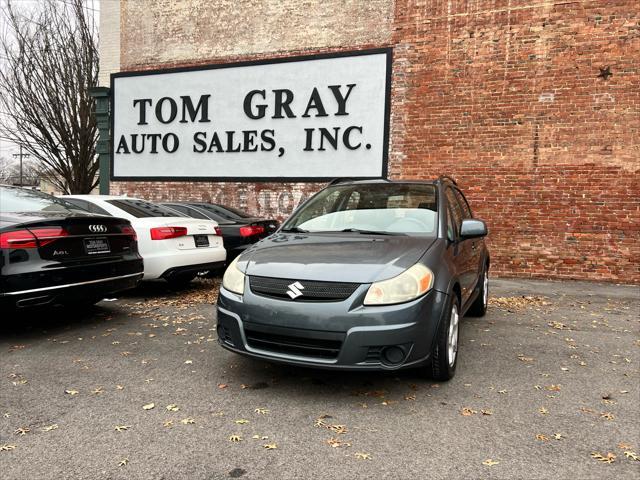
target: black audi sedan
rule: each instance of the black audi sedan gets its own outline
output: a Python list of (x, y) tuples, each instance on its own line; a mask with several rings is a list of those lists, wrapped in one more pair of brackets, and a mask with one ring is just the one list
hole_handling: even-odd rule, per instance
[(459, 322), (464, 314), (485, 315), (488, 299), (489, 253), (484, 241), (487, 231), (486, 223), (473, 217), (470, 206), (455, 182), (447, 176), (428, 182), (412, 182), (379, 180), (335, 181), (300, 206), (275, 234), (250, 247), (230, 264), (225, 272), (217, 304), (217, 331), (220, 345), (233, 352), (275, 362), (323, 368), (363, 370), (393, 370), (418, 366), (433, 379), (444, 381), (453, 377), (458, 362)]
[(90, 305), (119, 291), (134, 287), (143, 276), (143, 261), (138, 252), (136, 234), (128, 220), (91, 214), (55, 197), (32, 190), (0, 185), (0, 306), (5, 309), (61, 304)]
[(221, 229), (224, 246), (227, 251), (227, 260), (230, 261), (241, 253), (248, 247), (276, 231), (279, 226), (278, 220), (260, 218), (238, 209), (232, 207), (216, 204), (201, 202), (167, 202), (162, 205), (190, 217), (204, 219), (208, 219), (216, 221)]

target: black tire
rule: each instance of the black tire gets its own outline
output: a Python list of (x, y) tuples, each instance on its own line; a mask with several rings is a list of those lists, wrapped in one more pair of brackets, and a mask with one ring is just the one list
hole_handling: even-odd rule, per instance
[(488, 297), (489, 293), (488, 282), (488, 269), (486, 265), (483, 271), (479, 280), (478, 289), (479, 289), (478, 296), (468, 310), (466, 315), (477, 317), (481, 317), (485, 316), (487, 310), (488, 304)]
[(177, 288), (184, 288), (196, 277), (196, 273), (189, 273), (187, 274), (178, 274), (170, 276), (166, 280), (172, 287)]
[[(458, 360), (457, 347), (459, 344), (459, 323), (460, 319), (459, 306), (459, 300), (456, 294), (452, 293), (449, 297), (449, 299), (445, 308), (444, 317), (440, 323), (437, 334), (436, 342), (428, 369), (428, 373), (431, 378), (437, 381), (449, 381), (455, 374)], [(457, 332), (455, 354), (453, 362), (450, 361), (449, 344), (449, 330), (453, 318), (454, 308), (457, 316), (458, 334)]]

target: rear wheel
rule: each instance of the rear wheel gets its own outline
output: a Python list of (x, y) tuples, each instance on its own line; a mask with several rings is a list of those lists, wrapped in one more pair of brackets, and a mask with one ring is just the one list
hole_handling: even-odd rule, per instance
[(455, 374), (458, 357), (459, 331), (459, 323), (460, 319), (459, 310), (459, 301), (454, 292), (450, 297), (444, 318), (440, 325), (437, 333), (436, 344), (432, 353), (432, 358), (429, 367), (429, 374), (434, 380), (443, 381), (450, 380)]
[(185, 287), (196, 277), (196, 273), (185, 273), (183, 274), (176, 274), (166, 278), (166, 280), (172, 287), (181, 288)]
[(488, 268), (485, 264), (479, 284), (479, 292), (477, 297), (473, 303), (468, 310), (468, 315), (479, 317), (483, 317), (486, 313), (488, 305), (489, 290), (488, 277)]

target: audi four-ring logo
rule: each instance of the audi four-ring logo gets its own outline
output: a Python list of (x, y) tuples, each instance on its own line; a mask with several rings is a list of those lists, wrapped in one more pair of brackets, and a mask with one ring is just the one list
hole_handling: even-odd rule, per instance
[(104, 225), (89, 225), (89, 230), (94, 233), (103, 233), (107, 232), (107, 227)]

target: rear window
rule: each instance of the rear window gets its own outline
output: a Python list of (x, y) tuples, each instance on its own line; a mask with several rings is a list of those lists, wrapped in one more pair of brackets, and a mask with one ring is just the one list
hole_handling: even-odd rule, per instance
[(146, 201), (133, 199), (122, 199), (120, 200), (106, 200), (107, 202), (137, 218), (164, 217), (174, 217), (187, 216), (176, 211), (166, 208), (160, 205), (154, 204)]
[(226, 206), (222, 206), (214, 204), (194, 204), (195, 207), (201, 208), (215, 214), (219, 218), (232, 222), (236, 222), (248, 218), (254, 218), (254, 216), (235, 208)]
[(47, 212), (68, 213), (87, 212), (81, 208), (71, 204), (65, 201), (44, 193), (33, 190), (21, 188), (4, 187), (0, 187), (0, 212)]

